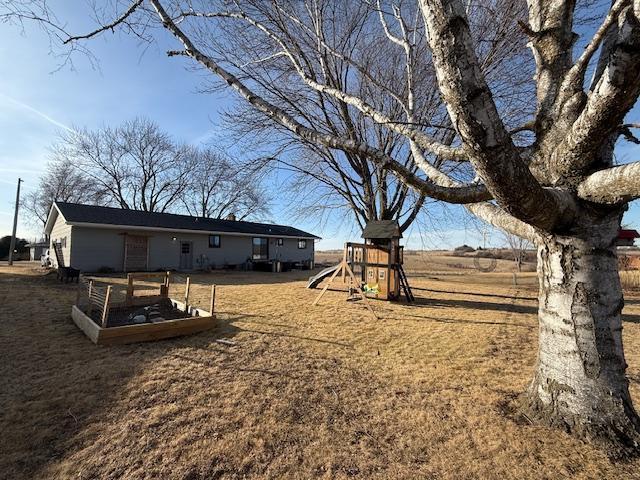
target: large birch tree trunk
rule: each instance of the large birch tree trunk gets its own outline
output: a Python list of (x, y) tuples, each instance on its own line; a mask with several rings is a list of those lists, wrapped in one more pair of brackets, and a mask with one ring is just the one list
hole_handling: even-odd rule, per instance
[(526, 407), (532, 418), (545, 424), (559, 426), (584, 438), (601, 441), (617, 451), (610, 453), (617, 455), (638, 447), (640, 421), (632, 405), (625, 371), (627, 366), (623, 352), (621, 314), (624, 303), (619, 277), (615, 242), (620, 224), (621, 212), (616, 212), (593, 219), (584, 219), (571, 235), (557, 235), (545, 237), (538, 249), (539, 305), (539, 348), (535, 376), (528, 391)]

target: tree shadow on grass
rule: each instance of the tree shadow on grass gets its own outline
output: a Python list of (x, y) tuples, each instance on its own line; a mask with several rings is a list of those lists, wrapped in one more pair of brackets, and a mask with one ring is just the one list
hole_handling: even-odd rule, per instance
[[(493, 294), (473, 292), (463, 291), (457, 291), (441, 290), (429, 288), (424, 288), (411, 286), (412, 290), (429, 292), (438, 293), (442, 293), (456, 295), (464, 295), (484, 297), (493, 298), (499, 298), (510, 299), (517, 298), (511, 295)], [(536, 301), (539, 299), (537, 297), (523, 296), (518, 296), (517, 299), (520, 300), (527, 300)]]
[[(521, 314), (537, 314), (538, 310), (537, 306), (522, 305), (514, 303), (503, 303), (461, 300), (436, 299), (420, 298), (416, 298), (416, 301), (409, 306), (416, 307), (427, 306), (433, 308), (459, 308), (475, 310), (481, 310), (516, 313)], [(521, 299), (513, 297), (514, 301)]]
[(636, 314), (627, 314), (623, 313), (622, 316), (622, 320), (623, 322), (636, 323), (640, 323), (640, 315)]
[(537, 328), (536, 325), (520, 323), (511, 321), (487, 321), (477, 320), (457, 319), (439, 318), (430, 316), (412, 315), (403, 314), (397, 317), (389, 316), (384, 316), (383, 319), (388, 319), (401, 320), (409, 318), (418, 320), (419, 321), (425, 321), (450, 324), (470, 324), (491, 326), (502, 325), (520, 327), (531, 329), (533, 328)]
[(0, 288), (1, 321), (0, 342), (0, 432), (0, 471), (8, 478), (25, 478), (48, 477), (51, 465), (94, 443), (108, 441), (102, 436), (103, 428), (113, 422), (114, 413), (131, 407), (131, 399), (126, 398), (130, 382), (177, 347), (184, 345), (197, 348), (222, 336), (229, 339), (239, 331), (226, 322), (221, 329), (215, 329), (195, 335), (153, 342), (108, 347), (95, 345), (75, 326), (70, 317), (70, 309), (75, 300), (76, 289), (56, 282), (55, 277), (19, 275), (10, 288)]
[(232, 331), (234, 335), (238, 333), (243, 332), (260, 335), (286, 337), (301, 340), (327, 344), (347, 348), (353, 348), (353, 344), (335, 341), (330, 339), (311, 337), (276, 331), (267, 331), (258, 329), (241, 327), (234, 324), (235, 321), (241, 320), (247, 323), (253, 324), (261, 326), (266, 326), (291, 329), (292, 325), (279, 324), (261, 321), (251, 321), (251, 317), (265, 318), (265, 315), (254, 315), (241, 313), (235, 314), (230, 312), (226, 312), (225, 318), (218, 320), (219, 327), (218, 328), (221, 334), (227, 331)]

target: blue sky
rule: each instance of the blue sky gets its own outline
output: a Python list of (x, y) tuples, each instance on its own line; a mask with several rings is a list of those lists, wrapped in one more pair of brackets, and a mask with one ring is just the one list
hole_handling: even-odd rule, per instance
[[(74, 57), (75, 69), (63, 68), (55, 72), (61, 61), (50, 52), (48, 38), (34, 25), (26, 24), (24, 35), (19, 29), (3, 25), (0, 29), (0, 237), (11, 232), (17, 177), (24, 178), (23, 191), (34, 188), (46, 165), (48, 149), (60, 129), (76, 126), (97, 127), (104, 124), (115, 125), (139, 115), (144, 115), (156, 121), (176, 138), (195, 144), (225, 139), (219, 114), (230, 105), (233, 93), (203, 94), (198, 91), (202, 84), (201, 74), (189, 70), (184, 59), (168, 58), (165, 51), (176, 46), (163, 31), (158, 35), (160, 43), (142, 47), (133, 37), (122, 34), (108, 34), (91, 42), (91, 50), (99, 60), (99, 69), (93, 68), (86, 58), (79, 55)], [(412, 248), (452, 247), (465, 243), (476, 246), (482, 244), (482, 237), (474, 225), (470, 225), (459, 207), (452, 207), (453, 218), (445, 223), (413, 228), (406, 236), (405, 243)], [(324, 237), (317, 249), (339, 248), (346, 240), (359, 238), (358, 230), (337, 218), (320, 228), (313, 220), (294, 220), (283, 196), (276, 196), (272, 209), (272, 220), (278, 223), (293, 224)], [(68, 3), (58, 15), (68, 21), (73, 32), (86, 31), (81, 14), (74, 2), (73, 9)], [(627, 161), (640, 160), (640, 146), (621, 141), (617, 150), (618, 157)], [(640, 229), (640, 209), (635, 201), (625, 217), (625, 221)], [(38, 236), (39, 232), (28, 224), (20, 221), (17, 235), (27, 238)], [(629, 116), (628, 121), (640, 122), (640, 109), (637, 105)], [(488, 243), (501, 244), (500, 235), (490, 231)]]

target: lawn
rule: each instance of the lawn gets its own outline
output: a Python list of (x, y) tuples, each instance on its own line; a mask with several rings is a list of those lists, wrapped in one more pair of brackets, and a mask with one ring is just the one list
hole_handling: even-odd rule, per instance
[[(95, 347), (70, 320), (70, 309), (75, 297), (75, 286), (58, 284), (53, 276), (39, 272), (30, 264), (0, 268), (0, 477), (9, 479), (226, 478), (416, 478), (428, 479), (639, 478), (640, 461), (613, 464), (599, 451), (557, 430), (531, 425), (517, 413), (518, 395), (526, 389), (535, 361), (537, 338), (537, 288), (534, 273), (521, 274), (514, 288), (509, 262), (500, 262), (494, 273), (478, 273), (465, 258), (407, 255), (409, 277), (417, 299), (416, 305), (372, 301), (380, 320), (374, 319), (361, 302), (348, 302), (339, 282), (324, 296), (319, 306), (310, 305), (319, 291), (304, 289), (309, 272), (269, 273), (219, 273), (191, 275), (192, 297), (206, 307), (211, 283), (218, 284), (216, 305), (220, 323), (216, 329), (192, 336), (150, 343), (112, 347)], [(625, 310), (624, 335), (632, 394), (640, 406), (640, 294), (628, 293)], [(123, 277), (99, 279), (124, 286)], [(179, 295), (181, 278), (177, 277), (172, 294)]]

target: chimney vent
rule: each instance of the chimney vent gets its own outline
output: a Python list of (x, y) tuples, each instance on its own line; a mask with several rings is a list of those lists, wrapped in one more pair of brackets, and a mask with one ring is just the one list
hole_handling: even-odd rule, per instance
[(236, 221), (236, 215), (232, 213), (228, 215), (227, 215), (225, 219), (231, 221)]

